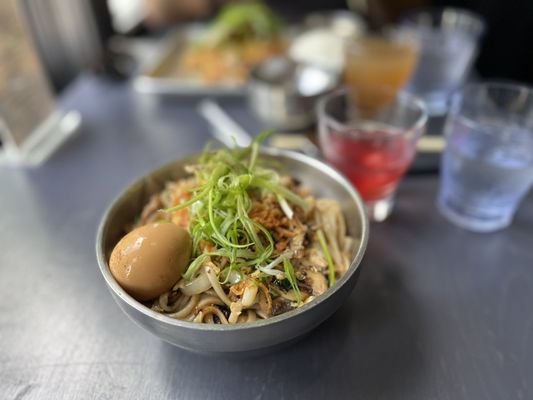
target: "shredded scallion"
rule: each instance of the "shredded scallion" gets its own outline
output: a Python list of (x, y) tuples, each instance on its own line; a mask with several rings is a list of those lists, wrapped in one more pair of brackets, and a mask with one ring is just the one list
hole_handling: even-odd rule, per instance
[(328, 265), (329, 273), (329, 286), (332, 287), (335, 282), (335, 271), (334, 266), (331, 255), (327, 246), (327, 244), (323, 233), (321, 229), (317, 229), (317, 236)]
[[(292, 217), (294, 205), (306, 210), (310, 207), (307, 201), (281, 184), (277, 172), (258, 165), (259, 144), (271, 133), (267, 131), (256, 138), (249, 147), (218, 150), (214, 152), (204, 152), (199, 160), (199, 164), (189, 167), (195, 175), (197, 186), (191, 190), (192, 198), (165, 211), (172, 212), (191, 206), (189, 210), (190, 223), (189, 229), (193, 242), (193, 260), (184, 274), (185, 279), (192, 280), (198, 272), (201, 265), (210, 257), (227, 257), (229, 266), (221, 277), (223, 282), (227, 280), (230, 272), (240, 273), (241, 269), (246, 267), (263, 268), (279, 256), (274, 253), (274, 242), (271, 233), (264, 227), (248, 215), (252, 207), (251, 192), (256, 191), (275, 194), (282, 209), (288, 217)], [(203, 254), (200, 246), (203, 240), (213, 243), (216, 250)], [(300, 296), (294, 275), (292, 265), (288, 259), (283, 265), (288, 265), (295, 292)]]
[(296, 298), (298, 303), (302, 302), (301, 301), (301, 294), (295, 275), (294, 269), (292, 264), (288, 258), (284, 258), (283, 263), (284, 267), (285, 275), (295, 293)]

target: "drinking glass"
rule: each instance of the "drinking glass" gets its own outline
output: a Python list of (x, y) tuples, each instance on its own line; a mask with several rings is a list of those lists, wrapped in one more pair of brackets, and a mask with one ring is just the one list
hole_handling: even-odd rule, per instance
[(399, 32), (412, 38), (418, 42), (419, 50), (419, 57), (417, 66), (408, 85), (408, 90), (420, 97), (426, 102), (429, 115), (441, 115), (446, 113), (449, 103), (450, 94), (463, 83), (470, 73), (473, 62), (477, 56), (479, 39), (484, 30), (485, 24), (482, 18), (477, 14), (464, 10), (452, 8), (430, 8), (416, 11), (406, 15), (400, 22)]
[(441, 170), (441, 180), (437, 203), (442, 214), (455, 224), (473, 231), (486, 232), (498, 230), (509, 225), (520, 202), (533, 183), (533, 91), (527, 87), (513, 84), (481, 83), (469, 85), (456, 95), (445, 128), (447, 143), (442, 159)]
[[(392, 30), (383, 35), (367, 36), (346, 41), (345, 46), (344, 79), (345, 85), (357, 95), (359, 104), (370, 107), (382, 105), (388, 103), (395, 94), (406, 84), (414, 70), (417, 60), (418, 49), (415, 41), (404, 35), (396, 35)], [(387, 91), (381, 90), (375, 91), (375, 87), (388, 87)]]
[[(319, 138), (321, 149), (326, 161), (335, 167), (349, 179), (360, 193), (365, 203), (369, 217), (373, 221), (384, 221), (392, 211), (396, 189), (401, 179), (410, 165), (416, 153), (416, 142), (425, 130), (427, 119), (425, 107), (422, 101), (412, 95), (389, 88), (374, 88), (374, 92), (382, 98), (388, 98), (387, 103), (377, 106), (373, 103), (370, 107), (365, 101), (361, 102), (357, 92), (354, 88), (338, 90), (322, 98), (318, 104)], [(367, 92), (363, 92), (363, 100)]]

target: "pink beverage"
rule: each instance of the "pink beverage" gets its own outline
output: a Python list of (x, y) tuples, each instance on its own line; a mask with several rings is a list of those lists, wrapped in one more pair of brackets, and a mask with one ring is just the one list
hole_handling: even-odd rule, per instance
[[(320, 143), (323, 154), (327, 161), (343, 173), (352, 183), (359, 192), (365, 203), (367, 213), (371, 221), (383, 221), (389, 216), (393, 208), (396, 189), (400, 181), (413, 160), (416, 150), (416, 143), (425, 130), (427, 119), (426, 107), (419, 99), (404, 92), (389, 94), (387, 103), (374, 107), (368, 107), (357, 102), (362, 98), (352, 90), (340, 90), (322, 98), (318, 106)], [(391, 93), (378, 87), (372, 90), (376, 93)]]
[(322, 147), (326, 160), (343, 173), (356, 187), (365, 201), (376, 201), (388, 197), (394, 193), (399, 182), (411, 163), (416, 149), (401, 132), (394, 128), (384, 124), (366, 122), (342, 132), (330, 131), (327, 141), (323, 141)]

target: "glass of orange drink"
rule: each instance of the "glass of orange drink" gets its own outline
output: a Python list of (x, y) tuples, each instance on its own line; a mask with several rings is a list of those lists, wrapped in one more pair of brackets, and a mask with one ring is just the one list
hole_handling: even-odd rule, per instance
[[(345, 58), (344, 81), (348, 89), (357, 95), (358, 103), (369, 109), (382, 107), (394, 98), (396, 94), (409, 80), (416, 66), (418, 57), (418, 47), (415, 41), (403, 36), (389, 34), (380, 36), (368, 36), (356, 39), (345, 43)], [(374, 91), (376, 86), (387, 87), (390, 91)]]

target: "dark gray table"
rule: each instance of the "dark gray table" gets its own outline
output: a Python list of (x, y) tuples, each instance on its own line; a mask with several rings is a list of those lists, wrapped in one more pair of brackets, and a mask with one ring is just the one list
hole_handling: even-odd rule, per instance
[[(348, 302), (329, 320), (298, 343), (268, 356), (242, 360), (215, 359), (191, 354), (174, 348), (138, 328), (116, 307), (98, 271), (93, 245), (98, 220), (111, 200), (128, 182), (163, 162), (200, 150), (208, 137), (206, 125), (194, 111), (194, 101), (137, 98), (127, 86), (85, 76), (64, 95), (61, 104), (81, 110), (84, 120), (83, 131), (41, 168), (27, 170), (5, 167), (0, 168), (0, 295), (0, 399), (147, 398), (220, 399), (327, 399), (533, 399), (533, 195), (525, 200), (512, 227), (500, 233), (484, 235), (468, 233), (449, 224), (434, 210), (437, 176), (408, 177), (401, 186), (394, 215), (385, 223), (373, 226), (360, 281)], [(239, 101), (227, 101), (223, 104), (236, 117), (246, 121), (246, 111)]]

